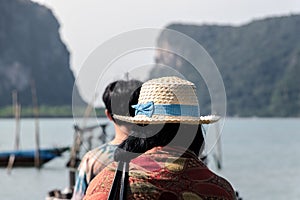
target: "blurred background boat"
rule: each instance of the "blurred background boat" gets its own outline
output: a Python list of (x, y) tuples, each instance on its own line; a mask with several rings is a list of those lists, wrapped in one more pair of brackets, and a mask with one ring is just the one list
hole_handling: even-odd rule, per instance
[[(32, 149), (28, 150), (20, 150), (6, 151), (0, 152), (0, 167), (7, 167), (9, 163), (10, 157), (12, 156), (14, 157), (14, 161), (13, 166), (16, 167), (34, 167), (35, 165), (35, 149)], [(55, 148), (40, 149), (39, 152), (39, 157), (40, 163), (39, 161), (39, 166), (41, 166), (46, 163), (53, 159), (62, 155), (62, 153), (70, 149), (69, 147), (62, 147), (58, 148), (54, 147)]]

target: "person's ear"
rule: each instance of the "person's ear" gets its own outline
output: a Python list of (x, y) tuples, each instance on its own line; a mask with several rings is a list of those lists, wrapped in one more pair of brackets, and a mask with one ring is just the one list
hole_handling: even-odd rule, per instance
[(108, 111), (109, 110), (105, 109), (105, 114), (107, 118), (111, 121), (113, 121), (113, 119), (111, 115)]

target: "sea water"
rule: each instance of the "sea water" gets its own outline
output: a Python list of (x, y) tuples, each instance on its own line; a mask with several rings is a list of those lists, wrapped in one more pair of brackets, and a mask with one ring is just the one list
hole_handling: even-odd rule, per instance
[[(222, 130), (222, 140), (223, 166), (222, 170), (216, 170), (212, 161), (209, 166), (217, 173), (229, 180), (243, 199), (250, 200), (254, 200), (261, 199), (265, 200), (300, 199), (300, 123), (300, 119), (254, 118), (248, 118), (244, 119), (240, 118), (228, 119), (228, 117)], [(9, 175), (5, 168), (0, 168), (0, 199), (14, 200), (25, 199), (44, 199), (49, 191), (55, 189), (63, 189), (67, 187), (69, 183), (68, 170), (65, 166), (69, 158), (69, 154), (67, 151), (63, 156), (55, 159), (44, 165), (41, 169), (29, 168), (13, 168)], [(64, 146), (72, 144), (74, 136), (73, 124), (77, 122), (72, 119), (39, 119), (40, 130), (40, 147)], [(0, 151), (13, 149), (15, 126), (15, 121), (12, 119), (0, 119)], [(34, 119), (21, 119), (21, 134), (20, 149), (27, 149), (35, 147), (34, 124)], [(95, 129), (91, 134), (96, 140), (101, 134), (101, 129)], [(107, 131), (112, 137), (113, 129), (112, 124), (108, 124)], [(107, 123), (106, 119), (100, 119), (97, 123)], [(91, 125), (96, 122), (90, 122)], [(97, 146), (96, 142), (93, 146)]]

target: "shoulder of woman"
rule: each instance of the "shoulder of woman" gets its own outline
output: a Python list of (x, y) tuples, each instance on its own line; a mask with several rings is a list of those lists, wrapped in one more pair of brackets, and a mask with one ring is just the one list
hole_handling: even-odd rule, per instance
[(109, 166), (105, 168), (93, 179), (92, 180), (89, 185), (86, 192), (86, 197), (90, 197), (88, 198), (85, 199), (93, 199), (95, 198), (90, 198), (94, 196), (96, 197), (97, 196), (95, 199), (99, 199), (98, 196), (101, 196), (100, 200), (101, 199), (106, 199), (101, 197), (103, 197), (108, 196), (109, 190), (110, 192), (110, 187), (112, 184), (114, 177), (114, 170), (112, 170), (111, 171), (110, 166)]

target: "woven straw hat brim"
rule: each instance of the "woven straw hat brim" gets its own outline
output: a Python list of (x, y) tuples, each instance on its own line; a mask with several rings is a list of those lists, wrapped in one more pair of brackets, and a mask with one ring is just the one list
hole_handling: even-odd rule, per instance
[(191, 82), (178, 77), (172, 76), (170, 77), (163, 77), (155, 79), (150, 80), (146, 82), (142, 85), (137, 105), (133, 105), (136, 110), (136, 115), (133, 117), (116, 115), (116, 114), (113, 115), (116, 119), (127, 122), (131, 123), (140, 124), (154, 124), (173, 123), (196, 124), (209, 124), (218, 121), (221, 117), (213, 115), (207, 116), (199, 116), (199, 105), (196, 93), (196, 86)]
[(195, 117), (183, 116), (177, 117), (179, 116), (168, 116), (158, 115), (154, 115), (150, 118), (144, 115), (138, 115), (134, 117), (130, 117), (118, 115), (114, 115), (114, 118), (123, 121), (136, 124), (155, 124), (174, 123), (193, 124), (210, 124), (218, 121), (221, 117), (219, 116), (214, 115)]

